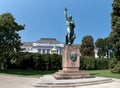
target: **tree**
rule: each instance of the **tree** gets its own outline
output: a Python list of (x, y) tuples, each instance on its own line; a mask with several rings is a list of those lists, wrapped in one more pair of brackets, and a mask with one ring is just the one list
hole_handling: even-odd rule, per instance
[[(112, 17), (111, 24), (112, 22), (111, 28), (112, 26), (112, 31), (110, 35), (110, 40), (111, 38), (112, 45), (114, 56), (116, 60), (113, 60), (111, 63), (115, 63), (114, 66), (109, 66), (111, 67), (111, 71), (113, 72), (117, 72), (120, 73), (120, 63), (119, 65), (120, 61), (120, 0), (114, 0), (112, 4), (112, 7), (113, 11), (111, 15)], [(115, 62), (116, 61), (116, 64)]]
[(88, 35), (84, 37), (83, 37), (81, 46), (80, 47), (81, 56), (87, 56), (94, 57), (94, 53), (95, 55), (94, 50), (94, 41), (92, 37), (93, 36)]
[(111, 24), (112, 28), (112, 31), (110, 35), (113, 47), (114, 56), (118, 59), (120, 60), (120, 53), (119, 55), (120, 49), (120, 0), (114, 0), (113, 5), (112, 3), (113, 11), (111, 17), (112, 15), (112, 26)]
[(98, 48), (98, 52), (99, 58), (104, 58), (104, 56), (107, 56), (108, 59), (110, 56), (110, 52), (109, 52), (111, 49), (111, 45), (110, 38), (108, 37), (104, 39), (102, 38), (98, 38), (95, 43), (96, 48)]
[(10, 57), (13, 53), (17, 53), (21, 50), (20, 45), (21, 47), (21, 40), (20, 40), (21, 38), (18, 33), (20, 31), (24, 29), (24, 25), (19, 25), (19, 24), (15, 22), (15, 18), (13, 17), (11, 13), (5, 13), (1, 15), (0, 16), (0, 68), (4, 68), (3, 69), (7, 66), (5, 64), (7, 61), (9, 57), (10, 59)]
[(104, 39), (102, 38), (98, 38), (95, 43), (96, 47), (97, 49), (98, 47), (98, 54), (99, 58), (103, 58), (105, 55), (105, 46)]
[(110, 40), (110, 37), (108, 37), (104, 39), (105, 46), (106, 52), (105, 52), (107, 56), (107, 58), (111, 58), (112, 56), (112, 44)]

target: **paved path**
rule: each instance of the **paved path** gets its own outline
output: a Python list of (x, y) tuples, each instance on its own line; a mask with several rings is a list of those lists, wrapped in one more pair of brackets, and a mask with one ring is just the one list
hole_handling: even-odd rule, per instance
[(112, 79), (115, 81), (111, 83), (107, 83), (95, 85), (86, 86), (78, 87), (76, 88), (120, 88), (120, 80)]
[[(0, 88), (34, 88), (32, 85), (39, 82), (40, 80), (40, 78), (26, 77), (20, 76), (6, 75), (2, 74), (4, 75), (0, 74)], [(101, 84), (95, 85), (86, 86), (76, 87), (77, 88), (120, 88), (120, 80), (114, 79), (112, 80), (116, 80), (114, 82), (110, 83)]]
[(0, 88), (35, 88), (31, 86), (36, 82), (39, 81), (39, 78), (26, 77), (20, 76), (6, 75), (1, 75), (0, 73)]

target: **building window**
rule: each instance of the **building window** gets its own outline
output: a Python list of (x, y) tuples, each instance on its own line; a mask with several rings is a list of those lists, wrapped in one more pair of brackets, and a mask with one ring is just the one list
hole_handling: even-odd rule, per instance
[(42, 54), (41, 53), (41, 49), (38, 49), (38, 53)]
[(25, 49), (29, 51), (29, 48), (27, 48)]
[(22, 50), (26, 50), (26, 48), (22, 48)]
[(59, 50), (57, 48), (57, 54), (59, 54)]
[(50, 54), (50, 49), (47, 49), (47, 54)]
[(45, 54), (45, 49), (43, 49), (42, 53)]

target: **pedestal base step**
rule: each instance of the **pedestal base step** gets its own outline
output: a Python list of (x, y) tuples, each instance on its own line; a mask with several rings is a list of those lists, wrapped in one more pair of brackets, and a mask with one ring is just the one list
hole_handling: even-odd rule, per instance
[(94, 78), (95, 76), (94, 75), (90, 75), (84, 71), (67, 71), (59, 70), (59, 72), (57, 72), (54, 74), (52, 75), (57, 79), (75, 79), (88, 78)]
[(101, 77), (91, 78), (77, 79), (68, 79), (58, 80), (53, 77), (54, 76), (46, 75), (48, 76), (41, 77), (41, 81), (38, 83), (34, 85), (34, 87), (39, 88), (74, 88), (82, 86), (95, 85), (100, 84), (113, 82), (113, 80), (109, 78), (105, 78)]

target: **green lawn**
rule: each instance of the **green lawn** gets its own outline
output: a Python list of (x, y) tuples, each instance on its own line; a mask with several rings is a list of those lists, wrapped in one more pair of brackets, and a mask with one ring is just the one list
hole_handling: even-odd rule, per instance
[(115, 78), (120, 79), (120, 74), (114, 73), (114, 74), (110, 72), (112, 71), (108, 70), (88, 70), (87, 72), (90, 74), (92, 74), (96, 76), (103, 77)]
[(12, 70), (9, 69), (5, 70), (0, 70), (0, 74), (8, 74), (15, 75), (28, 76), (42, 76), (47, 74), (51, 74), (55, 72), (53, 71), (45, 71), (31, 70)]
[[(0, 74), (9, 74), (16, 75), (29, 76), (34, 76), (35, 78), (35, 76), (39, 77), (47, 74), (52, 74), (55, 72), (53, 71), (44, 71), (30, 70), (0, 70)], [(96, 76), (104, 77), (115, 78), (120, 79), (120, 74), (114, 74), (109, 71), (111, 70), (87, 70), (89, 71), (85, 71), (88, 72), (90, 74), (92, 74)]]

